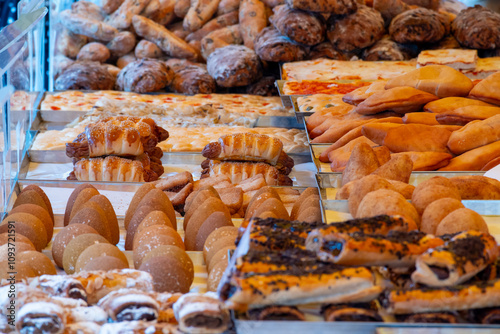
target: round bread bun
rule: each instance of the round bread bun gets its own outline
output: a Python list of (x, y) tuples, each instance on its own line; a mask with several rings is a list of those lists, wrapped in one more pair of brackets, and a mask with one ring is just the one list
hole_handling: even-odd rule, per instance
[(186, 213), (189, 211), (191, 207), (196, 208), (200, 206), (207, 198), (211, 197), (215, 197), (220, 199), (220, 196), (213, 186), (206, 186), (201, 188), (197, 191), (192, 192), (186, 199), (184, 209)]
[(99, 243), (109, 243), (109, 241), (101, 235), (92, 233), (88, 233), (77, 236), (68, 243), (64, 251), (63, 256), (63, 268), (67, 274), (71, 274), (75, 273), (75, 266), (79, 256), (85, 249), (92, 245)]
[(88, 225), (80, 224), (72, 224), (74, 225), (69, 225), (63, 228), (60, 232), (55, 235), (52, 245), (52, 256), (55, 262), (58, 267), (63, 268), (63, 255), (68, 243), (73, 239), (79, 235), (90, 233), (97, 234), (99, 233), (95, 229)]
[(125, 229), (128, 229), (128, 225), (138, 206), (141, 201), (146, 194), (150, 191), (157, 188), (151, 183), (145, 183), (137, 190), (132, 199), (126, 212), (126, 214), (124, 220), (124, 225)]
[(15, 231), (16, 235), (20, 234), (25, 236), (32, 241), (37, 251), (41, 251), (48, 243), (47, 237), (47, 233), (44, 225), (40, 219), (35, 216), (31, 214), (25, 213), (15, 213), (5, 218), (0, 225), (2, 229), (5, 229), (5, 231), (0, 229), (0, 233), (6, 232), (8, 231), (9, 221), (15, 221)]
[(175, 258), (178, 260), (186, 274), (189, 281), (188, 283), (189, 287), (194, 279), (194, 266), (192, 261), (188, 254), (184, 250), (179, 248), (175, 246), (164, 245), (156, 248), (151, 251), (144, 257), (143, 262), (155, 257), (161, 256), (165, 256)]
[(230, 246), (224, 247), (218, 250), (211, 258), (209, 263), (207, 263), (207, 271), (210, 273), (215, 265), (221, 261), (224, 260), (227, 264), (229, 260), (228, 256), (229, 250), (233, 250), (237, 247), (233, 245), (234, 246)]
[(438, 185), (430, 187), (426, 187), (413, 194), (412, 199), (412, 203), (416, 208), (418, 213), (422, 214), (428, 205), (437, 200), (443, 198), (452, 198), (460, 201), (461, 197), (456, 187), (448, 187)]
[(297, 199), (294, 204), (291, 211), (290, 216), (291, 220), (296, 220), (296, 218), (303, 202), (308, 198), (311, 196), (315, 196), (313, 195), (319, 196), (319, 194), (317, 188), (311, 187), (309, 187), (304, 190)]
[(194, 221), (200, 222), (200, 219), (204, 219), (208, 217), (211, 213), (219, 211), (222, 212), (227, 212), (228, 215), (230, 215), (229, 210), (226, 206), (221, 199), (214, 197), (209, 197), (199, 206), (195, 207), (185, 215), (184, 218), (183, 229), (187, 232), (190, 222), (194, 217)]
[[(231, 216), (228, 209), (222, 202), (222, 201), (216, 198), (209, 198), (202, 204), (196, 212), (192, 215), (187, 224), (185, 232), (185, 238), (184, 238), (187, 251), (188, 250), (196, 250), (196, 240), (198, 233), (207, 219), (211, 215), (216, 212), (221, 212), (225, 216), (224, 221), (225, 222), (231, 221)], [(204, 231), (209, 231), (207, 235), (214, 229), (222, 226), (218, 225), (211, 229), (208, 226), (204, 228)]]
[(248, 221), (254, 215), (254, 211), (266, 200), (270, 198), (274, 198), (280, 200), (280, 196), (279, 195), (274, 188), (273, 188), (269, 186), (266, 186), (261, 188), (254, 194), (247, 207), (247, 209), (245, 215), (245, 220)]
[(209, 236), (207, 238), (204, 245), (203, 250), (203, 255), (206, 263), (208, 264), (207, 259), (208, 251), (209, 253), (212, 249), (213, 245), (219, 240), (227, 236), (232, 236), (235, 241), (238, 235), (238, 228), (233, 226), (224, 226), (226, 227), (221, 227), (211, 232)]
[(81, 191), (88, 188), (92, 188), (96, 190), (94, 186), (90, 184), (79, 184), (73, 191), (70, 196), (66, 205), (66, 207), (64, 217), (64, 226), (66, 226), (69, 224), (70, 220), (71, 213), (75, 202), (78, 196)]
[(253, 215), (248, 218), (249, 219), (253, 217), (260, 217), (261, 213), (267, 212), (271, 212), (275, 213), (277, 218), (279, 219), (290, 220), (290, 217), (285, 207), (281, 201), (281, 200), (273, 198), (270, 198), (262, 202), (260, 206), (256, 208), (253, 212)]
[(208, 276), (207, 283), (207, 290), (210, 291), (217, 291), (220, 281), (228, 265), (227, 260), (222, 260), (220, 261), (214, 265)]
[(82, 271), (86, 264), (96, 258), (104, 256), (112, 256), (117, 258), (127, 263), (129, 263), (125, 255), (119, 248), (114, 245), (107, 243), (98, 243), (89, 246), (81, 253), (76, 262), (75, 267), (75, 273)]
[(70, 221), (70, 225), (77, 224), (88, 225), (95, 229), (98, 233), (104, 237), (111, 243), (111, 235), (106, 219), (106, 215), (100, 206), (94, 202), (90, 202), (87, 206), (81, 208)]
[(26, 264), (32, 268), (35, 272), (36, 276), (47, 275), (56, 275), (57, 273), (56, 269), (50, 258), (44, 254), (33, 250), (34, 251), (28, 251), (22, 252), (16, 255), (16, 269), (18, 263)]
[(175, 292), (185, 293), (189, 292), (191, 283), (188, 275), (183, 268), (183, 266), (177, 258), (169, 256), (156, 256), (144, 261), (139, 268), (139, 270), (147, 272), (152, 276), (154, 289), (157, 292), (164, 292), (177, 293)]
[(26, 191), (30, 191), (32, 190), (38, 193), (42, 198), (46, 206), (46, 208), (53, 222), (54, 220), (54, 215), (51, 203), (47, 195), (46, 194), (39, 186), (35, 185), (28, 185), (28, 186), (24, 188), (22, 192)]
[(33, 190), (23, 190), (18, 196), (13, 206), (13, 208), (14, 208), (23, 204), (34, 204), (40, 206), (46, 210), (48, 211), (48, 208), (42, 196), (37, 191)]
[(140, 233), (142, 230), (148, 227), (156, 225), (163, 225), (171, 227), (172, 229), (176, 230), (176, 223), (175, 225), (171, 222), (170, 221), (167, 215), (163, 212), (157, 210), (155, 211), (151, 211), (143, 220), (138, 226), (136, 232), (136, 234)]
[(436, 229), (440, 222), (450, 213), (456, 210), (464, 207), (461, 201), (453, 198), (441, 198), (429, 204), (425, 209), (422, 216), (421, 225), (421, 231), (430, 234), (436, 234)]
[(120, 239), (120, 230), (118, 220), (114, 209), (111, 203), (107, 197), (103, 195), (96, 195), (91, 198), (88, 202), (94, 202), (100, 206), (106, 215), (106, 218), (111, 235), (111, 243), (115, 245), (119, 243)]
[(129, 267), (128, 262), (124, 262), (123, 260), (113, 256), (103, 256), (92, 259), (82, 268), (82, 271), (106, 271), (115, 270), (128, 269)]
[(453, 188), (454, 186), (453, 182), (451, 182), (448, 178), (440, 176), (436, 176), (422, 182), (418, 184), (414, 191), (414, 195), (415, 194), (429, 186), (433, 187), (434, 186), (442, 186), (449, 187)]
[(16, 207), (9, 212), (9, 215), (21, 212), (31, 214), (41, 220), (45, 227), (47, 234), (47, 239), (48, 241), (52, 240), (54, 224), (52, 219), (48, 211), (42, 207), (34, 204), (23, 204)]
[(380, 189), (384, 189), (395, 190), (391, 183), (390, 184), (388, 180), (377, 175), (367, 175), (358, 181), (353, 183), (349, 194), (348, 201), (349, 211), (353, 217), (356, 216), (357, 209), (364, 196), (370, 192)]
[(152, 250), (163, 245), (176, 246), (184, 250), (185, 247), (182, 241), (182, 239), (176, 231), (166, 226), (156, 225), (145, 229), (135, 238), (133, 250), (133, 259), (135, 268), (139, 268), (144, 257)]
[(470, 209), (465, 208), (461, 208), (453, 211), (443, 218), (439, 224), (436, 229), (436, 235), (452, 234), (464, 231), (476, 230), (485, 233), (489, 233), (487, 225), (481, 215), (474, 211)]
[[(25, 281), (29, 278), (37, 276), (35, 271), (29, 265), (20, 263), (16, 263), (15, 270), (16, 268), (16, 274), (15, 276), (16, 282), (20, 282)], [(8, 273), (12, 271), (10, 265), (8, 261), (0, 261), (0, 282), (11, 278)]]
[(208, 189), (202, 189), (197, 192), (195, 196), (191, 202), (191, 204), (187, 210), (185, 206), (185, 213), (184, 217), (183, 226), (184, 232), (186, 229), (189, 221), (192, 215), (196, 213), (201, 206), (209, 199), (213, 199), (213, 202), (217, 200), (222, 201), (218, 193), (215, 195), (212, 190)]
[(8, 248), (13, 248), (10, 246), (14, 245), (14, 248), (16, 256), (21, 253), (27, 251), (36, 251), (36, 250), (32, 243), (28, 243), (17, 241), (13, 243), (7, 243), (0, 246), (0, 261), (8, 261), (9, 259), (9, 253), (13, 250)]
[(235, 246), (235, 242), (236, 238), (234, 236), (228, 235), (230, 236), (221, 237), (220, 239), (213, 243), (209, 252), (207, 252), (206, 261), (207, 264), (211, 262), (212, 257), (221, 249), (225, 248), (229, 248), (233, 246)]
[(35, 249), (35, 247), (31, 241), (31, 240), (24, 236), (25, 235), (18, 234), (15, 236), (15, 240), (12, 240), (12, 238), (9, 234), (8, 232), (0, 233), (0, 245), (3, 245), (13, 241), (17, 242), (21, 242), (29, 244)]
[[(309, 196), (302, 200), (300, 198), (295, 202), (293, 207), (292, 208), (292, 212), (295, 207), (294, 216), (295, 217), (290, 216), (290, 220), (298, 220), (298, 218), (302, 211), (309, 208), (314, 207), (319, 207), (320, 197), (319, 195), (314, 195), (314, 194)], [(296, 204), (300, 201), (299, 205)]]
[(318, 202), (318, 206), (312, 206), (300, 211), (300, 212), (297, 218), (298, 221), (312, 223), (318, 222), (322, 222), (322, 212)]
[(70, 225), (72, 220), (75, 216), (92, 197), (99, 195), (99, 194), (98, 190), (92, 187), (93, 188), (88, 188), (82, 189), (76, 198), (74, 203), (72, 209), (70, 216)]
[(394, 191), (386, 189), (380, 189), (369, 193), (364, 197), (359, 206), (355, 218), (373, 217), (374, 216), (386, 214), (389, 212), (394, 213), (411, 218), (415, 223), (420, 224), (420, 217), (414, 206), (406, 201), (406, 199), (400, 194)]
[(184, 242), (187, 250), (191, 250), (202, 251), (206, 240), (212, 231), (218, 228), (226, 226), (234, 226), (232, 222), (231, 217), (224, 212), (214, 212), (208, 217), (204, 221), (198, 231), (194, 240), (191, 239), (192, 235), (190, 234), (186, 234)]

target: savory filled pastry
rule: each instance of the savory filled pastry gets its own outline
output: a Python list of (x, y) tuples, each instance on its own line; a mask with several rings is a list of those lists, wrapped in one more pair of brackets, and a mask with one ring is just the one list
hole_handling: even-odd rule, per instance
[(500, 181), (495, 179), (480, 175), (466, 175), (462, 176), (458, 176), (450, 178), (451, 183), (456, 186), (461, 195), (462, 199), (491, 199), (500, 199)]
[(481, 271), (485, 269), (489, 264), (494, 263), (497, 259), (499, 251), (495, 240), (493, 236), (476, 231), (469, 231), (458, 234), (445, 244), (439, 247), (429, 250), (418, 257), (416, 263), (416, 269), (411, 276), (414, 282), (434, 287), (440, 287), (453, 286), (464, 283)]
[(365, 234), (361, 232), (352, 234), (338, 233), (332, 233), (325, 236), (322, 243), (315, 243), (312, 239), (308, 239), (306, 243), (306, 249), (314, 251), (321, 260), (337, 264), (344, 265), (382, 266), (399, 267), (409, 267), (413, 266), (418, 256), (430, 249), (443, 245), (444, 241), (431, 235), (416, 231), (410, 232), (389, 232), (386, 236)]
[(330, 26), (327, 34), (330, 41), (335, 48), (345, 52), (349, 52), (369, 47), (382, 38), (385, 32), (384, 22), (380, 13), (372, 8), (365, 6), (358, 6), (358, 10), (354, 13), (341, 19), (335, 16), (331, 18)]
[(470, 209), (466, 208), (460, 208), (449, 213), (446, 217), (441, 220), (436, 229), (436, 235), (442, 235), (458, 233), (464, 231), (469, 231), (473, 230), (478, 231), (485, 233), (489, 233), (488, 227), (484, 219), (481, 215), (474, 211)]
[(321, 16), (316, 14), (290, 8), (288, 5), (281, 5), (273, 8), (274, 15), (270, 19), (271, 22), (279, 32), (294, 41), (306, 45), (315, 45), (320, 43), (324, 40), (326, 28), (326, 24)]
[(234, 45), (230, 45), (217, 49), (211, 53), (207, 60), (207, 68), (208, 72), (215, 80), (220, 87), (234, 87), (247, 85), (259, 79), (262, 75), (262, 65), (256, 53), (252, 50), (244, 46)]
[(174, 75), (171, 69), (162, 62), (154, 59), (140, 59), (131, 63), (130, 63), (124, 68), (120, 72), (117, 79), (116, 84), (117, 89), (123, 91), (141, 93), (157, 92), (163, 89), (171, 83)]
[(392, 21), (389, 28), (389, 32), (393, 40), (399, 43), (434, 43), (439, 41), (445, 37), (449, 32), (450, 28), (450, 20), (448, 16), (435, 11), (424, 8), (416, 8), (405, 11), (395, 17)]
[[(478, 121), (485, 120), (494, 116), (500, 114), (500, 108), (495, 106), (496, 107), (474, 106), (468, 106), (460, 108), (440, 113), (435, 116), (436, 120), (439, 124), (446, 125), (451, 125), (464, 126), (474, 121)], [(459, 127), (458, 130), (462, 130)]]
[(97, 62), (81, 61), (77, 61), (65, 68), (65, 69), (58, 77), (55, 82), (55, 90), (113, 90), (115, 83), (115, 77), (109, 72), (107, 67)]
[(204, 294), (194, 293), (188, 293), (179, 298), (173, 306), (176, 318), (179, 324), (179, 328), (184, 332), (189, 333), (219, 333), (227, 330), (230, 322), (230, 318), (229, 311), (225, 308), (224, 304), (220, 302), (215, 294), (209, 293)]
[(496, 49), (500, 48), (500, 15), (491, 10), (479, 5), (474, 6), (461, 11), (452, 23), (452, 32), (454, 36), (461, 45), (467, 48), (478, 49)]

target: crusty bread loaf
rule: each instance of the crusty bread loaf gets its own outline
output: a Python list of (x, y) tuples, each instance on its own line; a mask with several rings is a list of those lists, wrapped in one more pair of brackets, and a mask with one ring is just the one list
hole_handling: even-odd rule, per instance
[(437, 96), (441, 98), (450, 97), (463, 97), (467, 96), (473, 87), (472, 81), (466, 76), (460, 72), (448, 66), (440, 65), (429, 65), (414, 70), (388, 81), (385, 87), (389, 89), (397, 87), (410, 86)]
[(500, 73), (498, 72), (491, 75), (485, 79), (479, 82), (470, 92), (470, 97), (489, 103), (495, 104), (496, 105), (500, 105)]

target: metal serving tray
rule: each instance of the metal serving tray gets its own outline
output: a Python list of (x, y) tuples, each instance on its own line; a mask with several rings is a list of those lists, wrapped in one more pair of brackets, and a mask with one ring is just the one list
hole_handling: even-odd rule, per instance
[(293, 107), (293, 103), (290, 95), (285, 95), (283, 91), (283, 86), (286, 81), (287, 80), (276, 80), (275, 84), (278, 90), (279, 95), (282, 101), (284, 107), (288, 108), (292, 108)]

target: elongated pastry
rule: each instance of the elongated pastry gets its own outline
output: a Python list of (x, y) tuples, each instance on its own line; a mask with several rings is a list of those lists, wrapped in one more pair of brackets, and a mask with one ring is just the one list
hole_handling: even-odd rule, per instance
[(29, 282), (29, 287), (39, 289), (44, 292), (51, 296), (78, 299), (82, 300), (86, 302), (87, 300), (87, 294), (85, 288), (79, 280), (69, 277), (61, 275), (44, 275), (33, 278)]
[(207, 171), (209, 176), (225, 175), (229, 176), (233, 184), (238, 183), (244, 180), (252, 177), (258, 174), (262, 174), (266, 180), (267, 185), (293, 185), (292, 181), (288, 176), (280, 174), (277, 168), (268, 164), (259, 162), (255, 163), (251, 162), (222, 162), (215, 160), (211, 160), (209, 168)]
[(220, 333), (225, 331), (228, 329), (230, 318), (229, 312), (219, 300), (216, 294), (210, 293), (203, 294), (195, 293), (188, 293), (179, 298), (177, 302), (173, 306), (176, 318), (179, 324), (180, 330), (187, 333)]
[(409, 267), (413, 265), (419, 255), (430, 249), (443, 245), (444, 241), (431, 235), (427, 235), (421, 232), (415, 231), (407, 233), (401, 232), (390, 232), (387, 236), (356, 233), (350, 235), (341, 233), (335, 233), (325, 236), (321, 244), (313, 243), (312, 238), (306, 242), (306, 249), (314, 251), (321, 260), (343, 265), (387, 266), (394, 267)]
[(430, 250), (419, 256), (416, 262), (416, 269), (411, 276), (414, 282), (434, 287), (454, 286), (465, 282), (487, 267), (490, 264), (495, 262), (498, 256), (498, 249), (494, 236), (476, 231), (469, 231), (461, 233), (454, 237), (444, 245)]
[(304, 313), (300, 311), (297, 307), (291, 306), (273, 305), (261, 308), (251, 309), (248, 312), (248, 316), (250, 320), (263, 321), (271, 321), (276, 320), (281, 321), (285, 320), (292, 321), (304, 321), (305, 317)]
[(500, 114), (499, 114), (482, 121), (474, 121), (469, 123), (461, 129), (453, 132), (448, 141), (448, 147), (454, 154), (460, 154), (469, 150), (500, 140)]
[(500, 154), (500, 140), (495, 142), (473, 149), (451, 159), (448, 165), (438, 170), (440, 171), (477, 171), (481, 170), (493, 159), (497, 158)]
[(500, 280), (482, 282), (475, 284), (457, 286), (450, 288), (417, 288), (405, 290), (395, 290), (389, 291), (381, 297), (381, 302), (386, 311), (392, 314), (406, 314), (432, 312), (475, 309), (500, 306)]
[(94, 19), (78, 15), (73, 13), (69, 10), (64, 10), (59, 15), (59, 20), (65, 27), (71, 31), (76, 34), (83, 35), (101, 41), (109, 42), (119, 33), (117, 29), (110, 25), (101, 21), (98, 21)]
[(245, 46), (253, 50), (254, 48), (254, 43), (257, 36), (267, 25), (266, 5), (262, 1), (258, 0), (241, 0), (239, 7), (239, 22), (240, 30)]
[(228, 12), (213, 19), (208, 22), (200, 29), (188, 35), (185, 40), (188, 42), (195, 41), (201, 41), (205, 36), (214, 31), (225, 27), (233, 25), (238, 24), (238, 11), (237, 10)]
[(118, 29), (126, 29), (130, 27), (132, 23), (132, 19), (134, 15), (138, 15), (148, 4), (150, 0), (125, 0), (118, 9), (108, 16), (104, 21), (106, 23)]
[(42, 301), (40, 302), (35, 302), (26, 304), (20, 308), (15, 321), (17, 331), (20, 333), (63, 333), (65, 328), (66, 320), (66, 313), (63, 307), (48, 301)]
[(114, 182), (118, 181), (125, 182), (147, 182), (157, 180), (159, 176), (150, 168), (148, 155), (144, 155), (142, 161), (126, 159), (114, 156), (108, 156), (104, 158), (85, 158), (76, 162), (74, 166), (74, 170), (67, 179), (73, 180), (86, 181), (110, 181)]
[(220, 0), (191, 0), (191, 4), (189, 10), (188, 10), (183, 22), (183, 26), (185, 30), (192, 32), (199, 30), (206, 23), (210, 20), (217, 10)]
[(283, 149), (283, 144), (279, 139), (263, 135), (248, 133), (239, 133), (231, 135), (225, 135), (219, 138), (218, 142), (213, 142), (206, 145), (201, 154), (208, 159), (247, 161), (253, 161), (266, 162), (274, 166), (278, 163), (278, 160)]
[(365, 303), (367, 304), (327, 305), (322, 308), (322, 313), (326, 321), (345, 321), (368, 322), (382, 322), (382, 318), (378, 313), (375, 306), (371, 303)]
[(103, 297), (109, 293), (124, 288), (132, 288), (144, 291), (153, 291), (153, 280), (150, 274), (142, 271), (130, 269), (120, 269), (122, 270), (102, 271), (96, 271), (88, 272), (82, 271), (77, 274), (69, 276), (81, 282), (86, 289), (88, 296), (88, 303), (91, 305), (95, 304)]
[(160, 306), (156, 300), (146, 292), (135, 289), (121, 289), (112, 292), (99, 300), (98, 306), (102, 307), (107, 313), (109, 317), (113, 322), (130, 321), (140, 321), (138, 320), (150, 321), (157, 320)]

